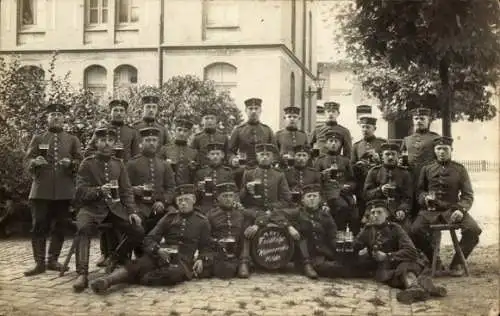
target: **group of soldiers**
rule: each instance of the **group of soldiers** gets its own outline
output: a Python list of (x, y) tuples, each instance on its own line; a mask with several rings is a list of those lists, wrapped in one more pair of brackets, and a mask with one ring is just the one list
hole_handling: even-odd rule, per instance
[[(326, 122), (315, 129), (310, 137), (300, 129), (300, 108), (291, 106), (284, 109), (285, 128), (275, 132), (260, 120), (263, 104), (260, 98), (245, 100), (247, 119), (227, 136), (218, 130), (218, 114), (211, 108), (202, 113), (202, 131), (191, 136), (194, 123), (184, 117), (176, 117), (173, 139), (169, 139), (168, 129), (157, 121), (159, 97), (146, 95), (142, 98), (143, 119), (131, 126), (125, 125), (128, 107), (127, 101), (114, 100), (109, 103), (109, 125), (97, 127), (83, 154), (79, 139), (63, 130), (66, 106), (52, 103), (47, 109), (48, 130), (33, 137), (27, 152), (26, 163), (33, 180), (29, 198), (32, 205), (33, 230), (32, 245), (36, 267), (25, 272), (26, 277), (65, 268), (58, 260), (64, 240), (64, 226), (69, 216), (71, 205), (76, 211), (76, 269), (78, 277), (73, 286), (75, 292), (83, 292), (88, 286), (89, 252), (92, 233), (103, 223), (111, 224), (112, 232), (101, 233), (101, 258), (97, 264), (108, 266), (110, 273), (89, 283), (94, 292), (103, 293), (114, 284), (132, 282), (147, 285), (171, 285), (197, 277), (248, 278), (253, 265), (250, 250), (253, 238), (260, 229), (271, 226), (283, 229), (297, 245), (293, 262), (307, 277), (370, 277), (402, 289), (397, 298), (405, 303), (446, 294), (445, 288), (434, 286), (425, 274), (435, 246), (430, 239), (429, 225), (438, 221), (458, 224), (462, 229), (461, 247), (466, 258), (478, 242), (481, 230), (468, 212), (473, 202), (473, 193), (466, 168), (451, 159), (453, 140), (429, 131), (432, 116), (429, 109), (417, 108), (412, 113), (416, 131), (401, 142), (375, 137), (377, 119), (371, 116), (366, 105), (356, 107), (363, 138), (353, 144), (349, 130), (337, 123), (341, 105), (335, 102), (325, 102)], [(456, 254), (449, 267), (450, 275), (461, 276), (463, 269)], [(345, 244), (351, 242), (347, 262), (338, 246), (340, 241)], [(50, 234), (50, 244), (46, 261), (46, 243)], [(353, 241), (345, 236), (356, 235)]]

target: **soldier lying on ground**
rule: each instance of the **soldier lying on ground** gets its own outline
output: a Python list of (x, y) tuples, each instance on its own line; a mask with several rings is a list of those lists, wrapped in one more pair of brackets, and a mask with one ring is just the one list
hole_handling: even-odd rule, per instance
[[(167, 213), (144, 239), (144, 256), (128, 264), (123, 268), (118, 269), (109, 275), (95, 280), (90, 286), (95, 293), (102, 294), (113, 285), (124, 283), (136, 283), (149, 286), (175, 285), (199, 275), (203, 272), (204, 266), (209, 261), (210, 249), (210, 227), (207, 218), (193, 207), (196, 201), (194, 185), (188, 184), (176, 187), (176, 203), (178, 210)], [(194, 255), (198, 248), (200, 257), (194, 262)], [(160, 247), (160, 242), (164, 237), (166, 248)]]
[(208, 257), (212, 259), (204, 268), (202, 275), (204, 277), (209, 277), (213, 276), (224, 279), (236, 277), (240, 263), (240, 255), (242, 247), (244, 226), (244, 219), (243, 206), (237, 200), (237, 193), (238, 189), (234, 183), (221, 183), (216, 186), (217, 206), (208, 212), (207, 216), (211, 227), (212, 247), (212, 255)]

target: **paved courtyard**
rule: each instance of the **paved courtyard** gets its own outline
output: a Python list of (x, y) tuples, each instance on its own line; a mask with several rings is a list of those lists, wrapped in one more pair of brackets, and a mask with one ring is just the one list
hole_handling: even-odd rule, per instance
[[(452, 279), (448, 278), (437, 279), (438, 283), (446, 285), (449, 295), (445, 298), (418, 303), (409, 306), (400, 304), (396, 300), (397, 290), (377, 284), (370, 280), (350, 280), (344, 279), (311, 281), (302, 276), (290, 274), (253, 274), (249, 280), (236, 279), (228, 281), (215, 279), (189, 282), (172, 288), (118, 287), (105, 296), (96, 296), (88, 290), (80, 294), (73, 294), (71, 286), (76, 277), (73, 258), (70, 265), (71, 269), (63, 278), (54, 271), (38, 276), (25, 278), (22, 273), (33, 264), (29, 240), (0, 240), (0, 315), (224, 315), (228, 316), (251, 315), (316, 315), (492, 315), (498, 315), (498, 206), (497, 189), (492, 189), (491, 184), (482, 184), (474, 186), (478, 194), (472, 212), (484, 230), (480, 245), (469, 260), (472, 275), (467, 278)], [(98, 241), (94, 239), (91, 254), (91, 262), (96, 262), (98, 254)], [(445, 261), (449, 259), (449, 238), (444, 238), (445, 248), (443, 255)], [(92, 265), (92, 278), (103, 273)], [(67, 253), (71, 241), (66, 241), (62, 257)]]

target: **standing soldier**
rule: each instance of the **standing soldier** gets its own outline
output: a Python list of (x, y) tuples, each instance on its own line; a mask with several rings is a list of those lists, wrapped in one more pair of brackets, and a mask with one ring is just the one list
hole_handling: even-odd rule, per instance
[(159, 129), (155, 127), (147, 127), (139, 130), (142, 141), (142, 153), (130, 160), (127, 164), (127, 169), (130, 181), (132, 186), (136, 204), (139, 210), (145, 232), (148, 233), (164, 215), (168, 208), (172, 209), (175, 187), (174, 174), (170, 166), (164, 160), (160, 159), (157, 155), (161, 133)]
[(320, 172), (313, 168), (308, 166), (308, 163), (310, 159), (310, 149), (308, 145), (298, 145), (293, 148), (294, 159), (294, 163), (293, 167), (289, 168), (285, 171), (286, 178), (289, 186), (292, 192), (292, 197), (295, 203), (299, 203), (302, 197), (303, 191), (304, 186), (314, 184), (321, 185), (321, 176)]
[(250, 98), (245, 101), (246, 113), (248, 117), (248, 121), (236, 127), (231, 134), (229, 142), (229, 159), (231, 166), (235, 167), (239, 166), (238, 155), (245, 156), (248, 166), (256, 166), (256, 144), (267, 143), (275, 144), (275, 138), (272, 129), (268, 126), (260, 122), (260, 116), (262, 112), (262, 100), (258, 98)]
[(222, 143), (209, 143), (206, 147), (208, 165), (203, 168), (197, 170), (195, 174), (194, 183), (199, 193), (200, 210), (205, 214), (207, 214), (209, 210), (213, 208), (216, 202), (215, 188), (219, 183), (230, 182), (234, 182), (232, 169), (222, 164), (225, 157), (224, 153), (225, 145)]
[(340, 155), (340, 151), (343, 135), (333, 131), (328, 131), (324, 136), (326, 153), (319, 156), (315, 164), (315, 168), (322, 173), (322, 181), (323, 195), (327, 202), (338, 229), (344, 231), (349, 223), (353, 232), (357, 234), (359, 220), (353, 197), (355, 186), (353, 172), (348, 158)]
[[(197, 211), (194, 206), (196, 202), (194, 185), (187, 184), (176, 187), (176, 203), (178, 210), (167, 213), (144, 239), (143, 243), (145, 255), (108, 275), (92, 282), (91, 287), (96, 294), (104, 294), (111, 286), (122, 283), (137, 283), (148, 286), (174, 285), (193, 278), (193, 276), (199, 276), (203, 271), (205, 266), (210, 260), (210, 226), (206, 217)], [(199, 257), (194, 261), (195, 250), (199, 251)], [(160, 247), (163, 239), (166, 246)]]
[(189, 184), (193, 184), (195, 172), (198, 166), (197, 159), (198, 156), (196, 150), (188, 146), (188, 140), (191, 134), (194, 123), (188, 119), (180, 118), (175, 119), (175, 136), (174, 143), (164, 147), (162, 151), (161, 157), (166, 159), (171, 166), (175, 174), (175, 181), (176, 185)]
[[(28, 169), (33, 179), (29, 198), (32, 210), (32, 244), (33, 254), (36, 264), (35, 268), (25, 272), (25, 276), (37, 275), (46, 271), (46, 269), (60, 271), (62, 266), (58, 261), (64, 240), (64, 231), (65, 223), (69, 216), (70, 203), (74, 196), (75, 190), (74, 181), (75, 171), (82, 159), (80, 142), (77, 137), (69, 134), (63, 130), (65, 107), (60, 104), (50, 104), (46, 110), (47, 115), (48, 131), (34, 136), (28, 148), (26, 157)], [(47, 266), (45, 261), (46, 255), (46, 241), (52, 224), (54, 224), (51, 234), (51, 240), (48, 252), (49, 256)]]
[(343, 126), (337, 123), (337, 119), (340, 113), (339, 108), (340, 108), (340, 104), (336, 102), (325, 102), (324, 107), (327, 117), (327, 121), (323, 124), (315, 128), (312, 134), (311, 139), (311, 147), (320, 149), (320, 153), (325, 153), (325, 149), (324, 144), (326, 142), (325, 135), (328, 131), (333, 131), (341, 135), (341, 145), (342, 155), (349, 158), (351, 157), (352, 139), (351, 134), (349, 130)]
[(168, 132), (166, 128), (161, 124), (157, 120), (158, 113), (159, 109), (159, 97), (147, 95), (142, 97), (141, 101), (143, 105), (143, 109), (142, 120), (134, 123), (133, 126), (137, 131), (147, 127), (153, 127), (157, 128), (160, 132), (159, 138), (159, 142), (158, 151), (163, 146), (168, 144)]
[(207, 108), (202, 113), (202, 121), (203, 131), (196, 133), (190, 146), (198, 152), (198, 160), (202, 167), (207, 165), (210, 163), (207, 159), (207, 148), (208, 144), (213, 143), (221, 143), (224, 145), (223, 152), (225, 156), (228, 151), (228, 136), (217, 130), (217, 110), (213, 108)]
[(386, 143), (381, 146), (383, 164), (375, 167), (369, 170), (364, 187), (364, 196), (367, 201), (375, 199), (386, 199), (389, 213), (389, 220), (397, 223), (407, 232), (409, 232), (409, 218), (413, 195), (413, 183), (410, 173), (404, 168), (398, 165), (399, 145), (394, 143)]
[[(432, 245), (424, 239), (429, 225), (441, 222), (458, 224), (461, 229), (461, 235), (460, 246), (466, 259), (479, 241), (479, 236), (482, 231), (476, 222), (469, 213), (473, 202), (473, 191), (467, 170), (463, 165), (451, 160), (451, 156), (453, 139), (448, 137), (439, 137), (434, 142), (434, 149), (437, 159), (422, 168), (417, 188), (418, 201), (422, 208), (412, 225), (411, 230), (412, 236), (416, 243), (431, 261), (433, 252)], [(462, 276), (464, 272), (462, 266), (459, 262), (459, 256), (455, 254), (449, 267), (451, 276)]]
[(124, 234), (127, 240), (117, 252), (118, 258), (110, 258), (112, 267), (118, 262), (125, 262), (130, 251), (140, 245), (144, 234), (141, 224), (141, 219), (137, 212), (127, 171), (123, 161), (113, 156), (113, 147), (118, 136), (115, 129), (103, 128), (95, 130), (95, 145), (97, 150), (95, 155), (87, 158), (82, 162), (79, 168), (76, 182), (77, 190), (76, 196), (82, 205), (77, 215), (78, 242), (77, 249), (77, 262), (76, 262), (78, 277), (73, 286), (75, 292), (83, 292), (88, 285), (88, 273), (90, 242), (91, 235), (97, 225), (104, 222), (112, 223), (113, 228)]
[[(111, 123), (108, 127), (115, 130), (117, 137), (114, 147), (114, 154), (116, 158), (121, 158), (126, 163), (132, 157), (140, 153), (139, 146), (140, 138), (137, 130), (125, 124), (129, 104), (123, 100), (113, 100), (109, 103), (110, 113), (110, 117)], [(97, 266), (101, 267), (105, 265), (110, 249), (112, 249), (118, 244), (114, 234), (106, 233), (101, 235), (100, 242), (101, 257), (97, 262)], [(90, 141), (85, 154), (86, 157), (93, 155), (97, 149), (96, 147), (95, 134)]]
[(276, 132), (276, 140), (279, 153), (279, 156), (281, 160), (281, 165), (286, 167), (289, 161), (293, 161), (294, 151), (294, 147), (300, 145), (304, 145), (308, 144), (308, 140), (307, 135), (304, 131), (298, 129), (298, 124), (300, 120), (300, 114), (301, 108), (293, 106), (289, 106), (284, 109), (285, 116), (284, 116), (286, 128)]
[(212, 241), (214, 242), (212, 260), (204, 269), (203, 277), (207, 277), (214, 276), (218, 278), (232, 278), (236, 276), (240, 262), (240, 255), (243, 241), (244, 219), (243, 207), (237, 201), (237, 195), (238, 189), (235, 184), (231, 182), (221, 183), (216, 186), (217, 206), (208, 212), (208, 219), (210, 224)]

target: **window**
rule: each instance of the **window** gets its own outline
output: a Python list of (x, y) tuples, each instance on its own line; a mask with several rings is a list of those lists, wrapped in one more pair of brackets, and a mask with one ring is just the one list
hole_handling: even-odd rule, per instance
[(135, 23), (139, 21), (139, 11), (138, 0), (117, 0), (117, 20), (119, 24), (124, 24)]
[(105, 68), (97, 65), (93, 65), (85, 69), (84, 76), (84, 88), (92, 92), (99, 100), (103, 99), (106, 93), (107, 72)]
[(295, 77), (293, 71), (290, 76), (290, 105), (293, 106), (295, 105)]
[(42, 68), (35, 66), (31, 65), (27, 65), (22, 67), (18, 69), (18, 73), (22, 76), (24, 82), (28, 82), (33, 80), (37, 81), (41, 81), (44, 80), (45, 74), (44, 70)]
[(239, 18), (238, 5), (236, 1), (218, 0), (206, 0), (206, 28), (237, 28), (239, 24)]
[(215, 86), (218, 91), (226, 91), (230, 93), (237, 86), (237, 82), (236, 78), (237, 68), (230, 64), (224, 63), (215, 63), (205, 67), (204, 73), (204, 80), (211, 80), (215, 82)]
[(20, 20), (22, 28), (23, 27), (28, 26), (32, 26), (37, 24), (37, 19), (36, 12), (37, 14), (36, 0), (20, 0), (19, 3)]
[(120, 65), (114, 70), (113, 83), (115, 97), (119, 96), (124, 98), (123, 94), (129, 94), (129, 89), (136, 85), (138, 80), (137, 70), (135, 67), (128, 65)]
[(87, 25), (97, 25), (104, 24), (108, 23), (108, 0), (86, 0), (86, 13)]

